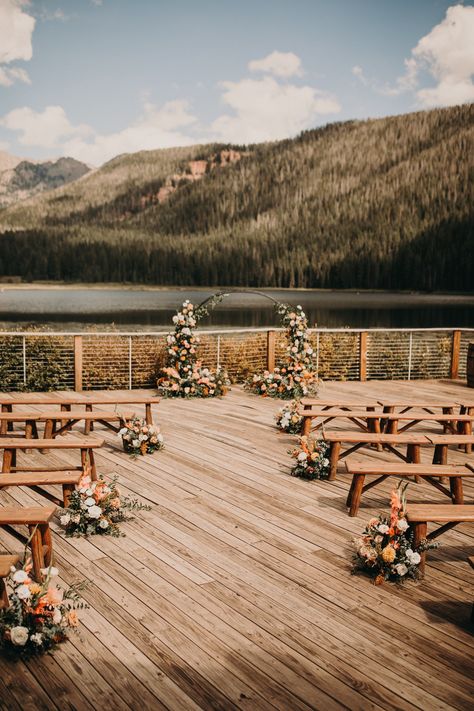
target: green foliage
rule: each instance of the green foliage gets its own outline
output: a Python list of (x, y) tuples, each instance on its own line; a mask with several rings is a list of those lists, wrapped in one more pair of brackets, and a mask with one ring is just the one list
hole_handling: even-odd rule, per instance
[(67, 389), (71, 386), (71, 378), (74, 371), (74, 358), (72, 341), (66, 337), (58, 337), (54, 339), (38, 335), (32, 336), (25, 332), (26, 380), (23, 371), (23, 338), (16, 336), (3, 336), (0, 340), (0, 391), (20, 390), (27, 391), (43, 391)]
[(338, 123), (302, 133), (298, 138), (250, 147), (236, 163), (215, 168), (198, 181), (182, 181), (165, 203), (150, 199), (171, 175), (186, 173), (188, 161), (211, 157), (224, 147), (214, 145), (146, 152), (119, 157), (79, 181), (0, 212), (0, 273), (34, 279), (134, 282), (167, 285), (229, 285), (240, 286), (381, 288), (471, 290), (474, 276), (472, 260), (465, 257), (474, 249), (473, 204), (468, 176), (470, 148), (473, 132), (474, 104), (369, 121)]

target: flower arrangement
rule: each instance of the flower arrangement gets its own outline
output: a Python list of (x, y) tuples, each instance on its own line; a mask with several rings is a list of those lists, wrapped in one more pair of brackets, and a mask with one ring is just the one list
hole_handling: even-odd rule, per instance
[[(167, 335), (168, 361), (168, 367), (163, 369), (163, 376), (157, 380), (158, 389), (161, 395), (167, 397), (209, 397), (222, 396), (227, 393), (230, 382), (225, 372), (220, 370), (212, 371), (208, 368), (203, 368), (201, 362), (197, 360), (197, 349), (200, 339), (193, 333), (193, 329), (201, 318), (208, 313), (208, 306), (202, 306), (196, 309), (190, 301), (186, 300), (173, 319), (175, 326), (175, 332)], [(221, 299), (223, 295), (218, 295), (209, 301), (213, 305)]]
[(329, 451), (329, 445), (324, 439), (317, 439), (307, 436), (303, 436), (299, 438), (299, 447), (290, 450), (289, 453), (296, 461), (290, 473), (294, 476), (310, 480), (319, 479), (327, 479), (329, 475), (329, 467), (330, 463), (327, 455)]
[(284, 365), (277, 367), (271, 372), (267, 370), (262, 374), (256, 374), (246, 381), (245, 387), (256, 394), (285, 399), (298, 399), (316, 391), (317, 379), (313, 369), (313, 350), (309, 338), (307, 318), (301, 306), (292, 307), (287, 304), (279, 304), (277, 310), (281, 318), (281, 323), (285, 327), (288, 341), (287, 352), (287, 361)]
[(299, 402), (294, 400), (280, 409), (275, 416), (277, 426), (281, 431), (293, 434), (301, 434), (303, 423), (303, 416), (298, 412)]
[(369, 574), (374, 580), (374, 584), (381, 584), (387, 580), (392, 582), (401, 583), (410, 578), (416, 580), (419, 576), (419, 564), (421, 560), (420, 552), (437, 547), (437, 543), (432, 543), (425, 540), (415, 549), (413, 545), (413, 535), (406, 518), (406, 493), (407, 483), (391, 493), (391, 515), (380, 514), (377, 518), (370, 519), (361, 537), (354, 541), (356, 551), (353, 562), (353, 573), (362, 571)]
[(126, 422), (124, 427), (118, 433), (122, 439), (124, 451), (128, 453), (133, 457), (140, 455), (151, 454), (159, 450), (164, 448), (164, 440), (162, 435), (158, 426), (147, 424), (145, 420), (136, 416)]
[(0, 650), (5, 654), (15, 659), (26, 659), (32, 656), (42, 654), (55, 648), (59, 644), (67, 640), (69, 631), (77, 628), (79, 621), (76, 610), (88, 606), (81, 601), (79, 593), (85, 588), (84, 583), (78, 583), (64, 590), (53, 581), (58, 574), (57, 569), (51, 566), (42, 570), (45, 579), (40, 583), (34, 582), (30, 576), (32, 565), (30, 559), (19, 569), (12, 567), (10, 574), (5, 582), (9, 591), (10, 606), (0, 610)]
[(60, 524), (64, 527), (67, 537), (74, 536), (78, 537), (99, 534), (118, 536), (122, 535), (118, 524), (131, 518), (126, 511), (150, 510), (149, 506), (141, 504), (138, 500), (122, 496), (117, 484), (117, 477), (113, 477), (110, 482), (106, 482), (101, 475), (97, 481), (91, 481), (90, 471), (86, 470), (79, 483), (78, 488), (71, 494), (68, 508), (61, 509)]

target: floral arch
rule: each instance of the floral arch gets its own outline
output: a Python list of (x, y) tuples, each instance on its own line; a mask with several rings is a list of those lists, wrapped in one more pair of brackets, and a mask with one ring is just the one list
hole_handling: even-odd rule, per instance
[(167, 336), (168, 363), (157, 383), (159, 391), (163, 396), (186, 397), (210, 397), (225, 395), (230, 383), (226, 373), (220, 369), (213, 371), (203, 366), (196, 356), (200, 338), (193, 332), (196, 325), (227, 296), (233, 293), (253, 293), (272, 301), (288, 336), (287, 358), (285, 363), (271, 372), (267, 371), (260, 375), (255, 375), (246, 382), (246, 388), (257, 394), (288, 399), (300, 397), (307, 394), (315, 384), (316, 380), (313, 370), (313, 352), (309, 338), (307, 318), (301, 306), (294, 307), (278, 301), (271, 296), (257, 290), (235, 290), (226, 292), (219, 292), (207, 298), (197, 306), (186, 300), (173, 318), (174, 331)]

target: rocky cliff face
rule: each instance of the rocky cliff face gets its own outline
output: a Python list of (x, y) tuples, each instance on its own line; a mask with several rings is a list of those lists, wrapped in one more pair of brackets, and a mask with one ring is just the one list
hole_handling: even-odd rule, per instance
[(4, 153), (0, 161), (0, 207), (6, 207), (21, 200), (28, 198), (38, 193), (56, 188), (78, 179), (90, 171), (88, 166), (72, 158), (61, 158), (56, 161), (37, 162), (22, 160)]

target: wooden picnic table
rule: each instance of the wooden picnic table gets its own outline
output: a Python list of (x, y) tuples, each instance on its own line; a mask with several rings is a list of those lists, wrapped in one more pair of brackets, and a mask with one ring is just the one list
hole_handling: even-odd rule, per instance
[(4, 437), (0, 439), (0, 450), (3, 450), (2, 465), (2, 473), (19, 472), (70, 471), (72, 467), (16, 467), (17, 451), (34, 450), (41, 451), (46, 449), (65, 450), (80, 449), (81, 465), (73, 468), (83, 472), (88, 460), (91, 468), (91, 478), (95, 480), (97, 475), (94, 457), (94, 449), (99, 448), (104, 445), (104, 440), (99, 438), (76, 438), (71, 436), (66, 438), (56, 439), (25, 439)]

